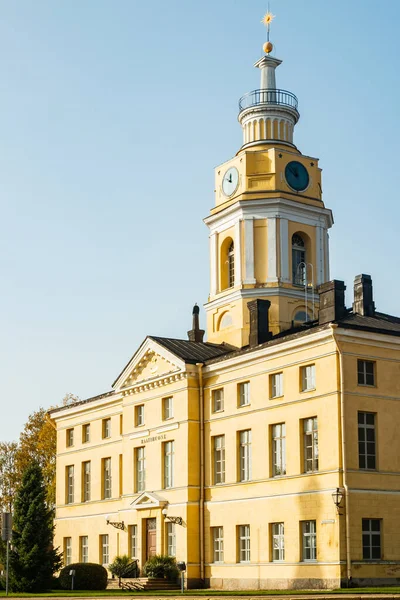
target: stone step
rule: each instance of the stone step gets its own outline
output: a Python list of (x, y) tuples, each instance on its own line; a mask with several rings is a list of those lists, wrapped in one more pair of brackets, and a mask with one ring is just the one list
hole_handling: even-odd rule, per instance
[[(131, 589), (139, 589), (151, 591), (156, 590), (176, 590), (180, 589), (179, 584), (167, 580), (163, 578), (152, 578), (140, 577), (138, 578), (123, 578), (121, 582), (122, 586), (123, 587)], [(119, 589), (118, 577), (114, 579), (109, 579), (108, 582), (107, 589)]]

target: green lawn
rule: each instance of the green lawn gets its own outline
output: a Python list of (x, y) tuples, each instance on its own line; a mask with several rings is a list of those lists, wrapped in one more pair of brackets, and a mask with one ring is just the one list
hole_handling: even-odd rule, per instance
[[(331, 590), (261, 590), (239, 591), (222, 591), (206, 589), (185, 591), (184, 596), (205, 596), (209, 597), (228, 596), (249, 596), (253, 597), (258, 596), (287, 595), (291, 596), (298, 595), (320, 595), (324, 596), (336, 594), (352, 594), (356, 595), (367, 594), (390, 594), (388, 595), (400, 594), (400, 587), (384, 587), (380, 588), (355, 588)], [(16, 594), (10, 593), (9, 597), (77, 597), (124, 596), (137, 597), (150, 596), (156, 597), (171, 596), (181, 596), (180, 590), (172, 591), (146, 591), (135, 592), (131, 590), (87, 591), (65, 591), (55, 590), (52, 592), (37, 594)], [(5, 596), (5, 591), (0, 591), (0, 596)]]

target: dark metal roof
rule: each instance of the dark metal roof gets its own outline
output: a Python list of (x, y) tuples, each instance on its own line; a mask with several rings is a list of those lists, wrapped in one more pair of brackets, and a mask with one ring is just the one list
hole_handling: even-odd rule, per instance
[(212, 358), (218, 357), (232, 352), (232, 347), (224, 344), (219, 344), (192, 342), (187, 340), (149, 336), (153, 340), (189, 364), (195, 364), (199, 362), (203, 362)]
[(367, 331), (397, 336), (400, 336), (400, 318), (382, 313), (375, 312), (374, 316), (365, 316), (358, 314), (351, 313), (335, 322), (341, 327)]
[(87, 403), (105, 398), (111, 396), (116, 393), (114, 391), (110, 391), (84, 400), (81, 400), (52, 409), (48, 411), (48, 414), (52, 414), (59, 411), (67, 409), (71, 407), (75, 407), (81, 405), (83, 405)]

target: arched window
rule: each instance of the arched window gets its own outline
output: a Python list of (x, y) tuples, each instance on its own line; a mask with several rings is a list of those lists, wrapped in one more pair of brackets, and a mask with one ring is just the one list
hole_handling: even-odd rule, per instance
[(306, 250), (304, 241), (302, 237), (296, 232), (292, 237), (292, 280), (295, 285), (300, 285), (304, 286), (306, 283)]
[(228, 287), (233, 287), (234, 285), (234, 275), (235, 277), (234, 268), (234, 242), (232, 241), (229, 247), (228, 252)]
[(294, 324), (295, 326), (300, 325), (307, 322), (311, 320), (309, 315), (305, 311), (301, 310), (297, 312), (294, 317)]

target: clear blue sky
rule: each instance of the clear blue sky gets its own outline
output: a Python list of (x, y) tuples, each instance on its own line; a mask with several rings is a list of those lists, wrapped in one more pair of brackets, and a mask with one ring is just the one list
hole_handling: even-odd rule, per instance
[[(227, 0), (149, 0), (74, 0), (66, 2), (20, 0), (0, 4), (0, 191), (1, 213), (0, 256), (1, 290), (0, 296), (2, 415), (0, 422), (0, 440), (15, 440), (31, 411), (59, 403), (67, 391), (84, 398), (109, 390), (110, 384), (147, 334), (184, 337), (190, 327), (192, 303), (204, 304), (208, 294), (208, 233), (203, 221), (213, 203), (213, 167), (234, 155), (241, 145), (241, 131), (237, 121), (237, 100), (242, 94), (259, 86), (258, 73), (252, 65), (260, 56), (266, 32), (260, 23), (268, 2)], [(301, 117), (294, 140), (301, 151), (320, 158), (323, 169), (324, 201), (334, 211), (335, 223), (331, 236), (331, 276), (347, 281), (347, 305), (351, 305), (353, 276), (362, 272), (372, 274), (377, 308), (399, 315), (400, 282), (398, 276), (399, 171), (399, 105), (398, 30), (400, 7), (399, 0), (272, 0), (271, 8), (276, 17), (271, 31), (277, 54), (284, 62), (277, 72), (278, 86), (292, 91), (299, 97)]]

